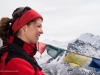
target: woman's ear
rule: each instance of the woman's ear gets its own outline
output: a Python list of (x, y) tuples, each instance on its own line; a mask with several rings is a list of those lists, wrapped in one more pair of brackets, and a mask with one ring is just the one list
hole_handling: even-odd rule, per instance
[(27, 25), (25, 25), (20, 29), (25, 32), (26, 32), (27, 28)]

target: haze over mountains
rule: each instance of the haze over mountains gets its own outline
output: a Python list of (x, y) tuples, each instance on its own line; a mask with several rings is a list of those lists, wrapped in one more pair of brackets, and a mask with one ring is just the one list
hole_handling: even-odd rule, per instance
[[(82, 67), (72, 67), (68, 64), (70, 63), (63, 62), (63, 58), (65, 57), (66, 53), (66, 51), (62, 53), (55, 59), (52, 58), (47, 54), (46, 49), (45, 51), (41, 57), (39, 57), (38, 55), (37, 60), (43, 69), (44, 71), (45, 72), (49, 75), (100, 75), (100, 73), (99, 72), (95, 72), (93, 68), (86, 65), (85, 65)], [(77, 53), (88, 56), (98, 58), (100, 59), (100, 36), (97, 35), (97, 36), (90, 33), (88, 33), (80, 35), (78, 38), (74, 38), (76, 39), (69, 42), (61, 42), (53, 40), (45, 40), (44, 42), (48, 44), (50, 44), (57, 47), (63, 48), (67, 50), (71, 50)]]

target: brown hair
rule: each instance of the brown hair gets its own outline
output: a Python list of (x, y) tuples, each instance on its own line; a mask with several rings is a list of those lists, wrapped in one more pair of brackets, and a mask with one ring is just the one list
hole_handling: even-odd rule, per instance
[[(26, 7), (20, 7), (16, 9), (15, 9), (13, 13), (12, 14), (12, 19), (11, 19), (7, 17), (1, 19), (0, 22), (0, 38), (4, 41), (2, 42), (6, 42), (10, 39), (8, 38), (13, 35), (13, 36), (17, 36), (19, 32), (20, 34), (20, 31), (18, 31), (15, 33), (13, 33), (12, 26), (15, 21), (15, 20), (19, 18), (20, 20), (21, 15), (28, 10), (23, 9)], [(33, 19), (35, 20), (31, 20), (31, 21), (27, 23), (28, 26), (29, 24), (30, 26), (31, 22), (36, 22), (37, 19)], [(30, 7), (29, 10), (31, 9)], [(41, 17), (41, 19), (42, 19), (42, 18)]]
[(25, 7), (20, 7), (18, 8), (14, 11), (12, 15), (12, 19), (11, 19), (7, 17), (3, 17), (0, 21), (0, 37), (4, 42), (8, 41), (9, 37), (9, 36), (14, 35), (12, 30), (12, 26), (14, 22), (17, 18), (19, 18), (20, 15), (24, 8)]
[[(18, 31), (15, 33), (13, 33), (12, 26), (16, 19), (20, 18), (21, 15), (25, 7), (20, 7), (16, 9), (15, 9), (13, 13), (12, 14), (12, 19), (11, 19), (7, 17), (3, 17), (0, 21), (0, 38), (4, 41), (2, 42), (7, 42), (8, 41), (10, 36), (12, 35), (17, 36), (18, 33), (20, 33), (20, 31)], [(30, 22), (35, 22), (37, 20), (35, 19), (31, 21), (26, 24), (29, 25), (32, 23)]]

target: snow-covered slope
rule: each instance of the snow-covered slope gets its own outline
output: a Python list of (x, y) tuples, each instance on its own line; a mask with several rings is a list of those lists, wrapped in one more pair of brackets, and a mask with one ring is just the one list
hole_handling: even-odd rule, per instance
[[(70, 63), (64, 62), (63, 61), (64, 56), (65, 58), (66, 52), (64, 52), (61, 54), (55, 59), (51, 58), (46, 52), (46, 49), (45, 52), (43, 54), (38, 60), (42, 60), (40, 61), (38, 61), (41, 66), (42, 67), (44, 72), (45, 72), (49, 75), (100, 75), (100, 73), (95, 72), (93, 69), (93, 68), (87, 66), (79, 67), (72, 67), (68, 64)], [(82, 34), (80, 37), (76, 38), (76, 40), (72, 42), (72, 41), (68, 43), (67, 41), (67, 43), (65, 42), (54, 41), (53, 39), (53, 41), (49, 40), (46, 40), (45, 43), (48, 43), (54, 46), (64, 48), (68, 47), (67, 48), (67, 50), (71, 50), (78, 53), (88, 56), (93, 57), (100, 58), (100, 51), (99, 47), (100, 43), (98, 42), (100, 38), (99, 36), (95, 36), (91, 34), (87, 33), (86, 34)]]
[(52, 40), (46, 39), (41, 42), (43, 42), (47, 44), (51, 44), (51, 45), (62, 48), (67, 49), (68, 42), (63, 42), (55, 40)]
[(78, 39), (76, 40), (72, 43), (69, 43), (67, 47), (68, 50), (71, 50), (77, 53), (88, 56), (98, 58), (100, 59), (100, 50), (89, 43), (87, 42), (85, 42), (81, 40)]
[(85, 34), (81, 34), (78, 38), (79, 40), (83, 40), (82, 41), (91, 43), (91, 45), (93, 45), (95, 47), (100, 48), (100, 36), (91, 34), (92, 33), (87, 33)]

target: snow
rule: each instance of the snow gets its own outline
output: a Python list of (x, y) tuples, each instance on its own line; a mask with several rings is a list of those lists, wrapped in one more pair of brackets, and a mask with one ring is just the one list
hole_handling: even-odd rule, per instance
[[(43, 57), (39, 59), (42, 61), (38, 61), (40, 65), (43, 69), (43, 71), (49, 75), (78, 75), (76, 74), (81, 75), (93, 75), (91, 74), (98, 75), (96, 74), (100, 75), (98, 71), (98, 73), (93, 70), (94, 69), (88, 66), (88, 65), (91, 61), (91, 60), (87, 62), (87, 64), (82, 67), (78, 67), (74, 68), (76, 67), (72, 67), (68, 64), (70, 63), (64, 62), (63, 63), (63, 59), (66, 54), (66, 52), (65, 52), (61, 55), (59, 55), (56, 59), (50, 58), (50, 56), (46, 53), (46, 49), (45, 52), (40, 56)], [(58, 47), (66, 49), (67, 47), (67, 50), (70, 49), (75, 52), (88, 56), (98, 58), (100, 58), (100, 48), (99, 50), (100, 42), (100, 36), (96, 36), (90, 33), (85, 33), (87, 34), (83, 34), (79, 37), (72, 41), (68, 42), (64, 41), (66, 42), (63, 42), (55, 40), (49, 40), (47, 39), (42, 42)], [(75, 41), (78, 40), (78, 42)], [(42, 63), (44, 64), (41, 64)]]
[(93, 46), (98, 48), (99, 46), (100, 48), (100, 36), (91, 34), (92, 33), (88, 33), (84, 34), (81, 34), (81, 36), (77, 38), (80, 40), (83, 40), (84, 42), (88, 42), (92, 44)]

